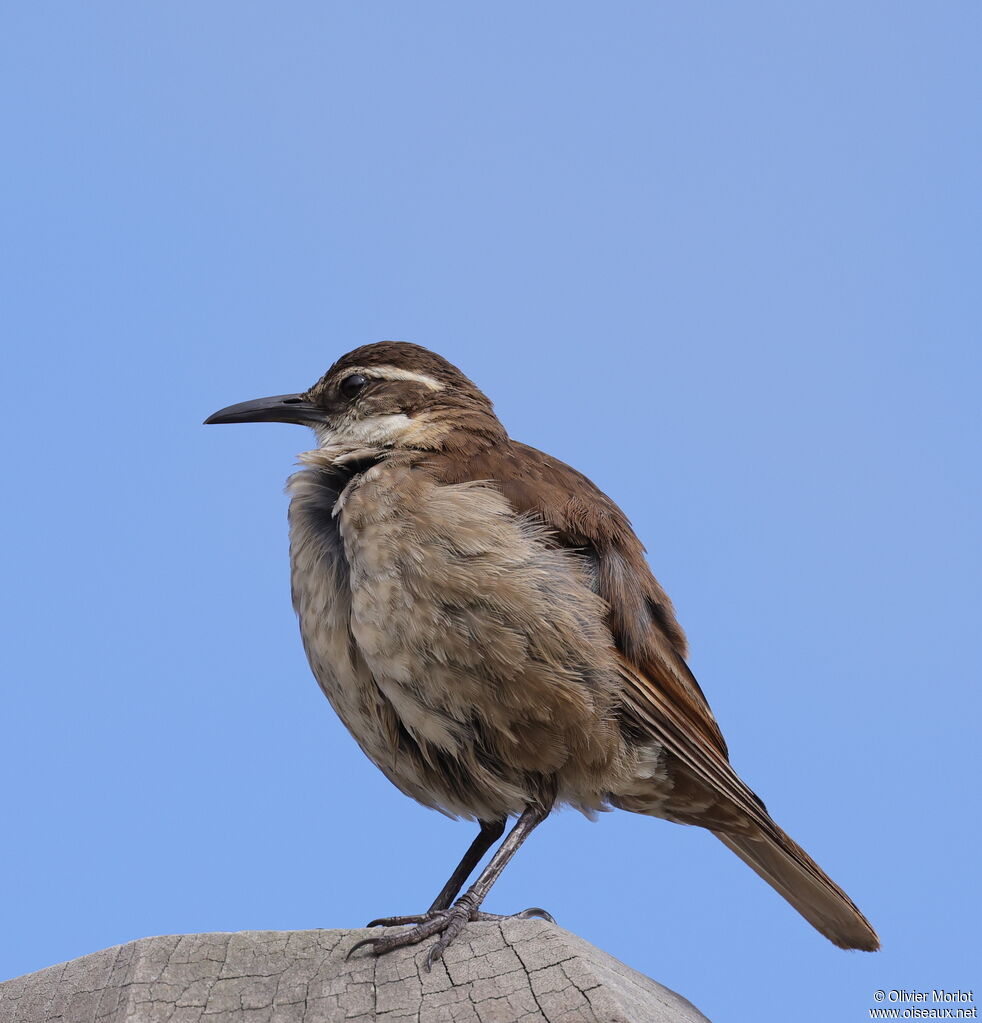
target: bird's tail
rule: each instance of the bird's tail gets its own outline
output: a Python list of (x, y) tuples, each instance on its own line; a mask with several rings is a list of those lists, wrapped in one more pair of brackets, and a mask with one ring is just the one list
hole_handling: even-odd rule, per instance
[(768, 821), (769, 826), (740, 833), (713, 832), (717, 837), (781, 895), (824, 936), (841, 948), (874, 951), (879, 948), (878, 936), (864, 916), (843, 890), (834, 883), (804, 850), (772, 821)]

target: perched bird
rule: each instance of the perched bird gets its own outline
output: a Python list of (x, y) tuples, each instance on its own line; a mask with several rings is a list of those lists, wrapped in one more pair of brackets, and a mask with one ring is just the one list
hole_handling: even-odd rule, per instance
[[(426, 806), (480, 823), (478, 835), (427, 913), (372, 922), (411, 927), (362, 941), (378, 953), (438, 935), (427, 962), (436, 960), (468, 921), (485, 917), (479, 907), (501, 871), (531, 831), (561, 804), (590, 813), (614, 807), (708, 829), (773, 887), (819, 931), (841, 948), (878, 949), (878, 936), (851, 900), (771, 818), (764, 805), (731, 768), (721, 731), (686, 661), (686, 641), (668, 597), (648, 568), (642, 545), (621, 510), (585, 476), (549, 455), (511, 439), (480, 389), (447, 360), (415, 344), (382, 341), (343, 355), (309, 391), (235, 404), (212, 415), (205, 423), (282, 422), (310, 426), (318, 440), (288, 484), (293, 600), (310, 666), (323, 691), (364, 752), (400, 790)], [(458, 899), (461, 888), (513, 815), (517, 822), (475, 881)]]

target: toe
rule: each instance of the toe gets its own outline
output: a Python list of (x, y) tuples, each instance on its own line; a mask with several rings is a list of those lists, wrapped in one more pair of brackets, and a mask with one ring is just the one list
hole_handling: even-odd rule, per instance
[(556, 922), (553, 916), (547, 911), (540, 907), (530, 907), (514, 915), (515, 917), (522, 919), (539, 918), (555, 925)]
[(346, 958), (350, 958), (355, 951), (362, 947), (370, 946), (374, 955), (380, 955), (397, 948), (413, 945), (445, 929), (448, 925), (448, 914), (444, 911), (424, 918), (420, 922), (409, 928), (393, 934), (377, 937), (369, 937), (356, 942), (349, 951)]
[(380, 927), (401, 926), (409, 924), (417, 924), (422, 922), (428, 917), (423, 914), (414, 914), (416, 915), (394, 916), (378, 918), (371, 921), (365, 926), (370, 927)]
[(470, 917), (469, 913), (454, 913), (437, 942), (432, 947), (427, 955), (425, 963), (425, 968), (428, 973), (435, 962), (442, 958), (445, 950), (463, 929)]

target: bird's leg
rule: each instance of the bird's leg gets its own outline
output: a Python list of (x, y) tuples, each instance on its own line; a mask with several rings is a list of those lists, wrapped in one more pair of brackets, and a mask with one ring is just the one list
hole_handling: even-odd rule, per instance
[[(404, 931), (382, 937), (365, 939), (356, 943), (348, 953), (349, 957), (360, 947), (370, 944), (374, 955), (417, 943), (432, 935), (440, 934), (440, 938), (430, 951), (426, 960), (427, 970), (439, 958), (469, 920), (480, 919), (479, 907), (507, 864), (534, 828), (547, 817), (551, 807), (534, 804), (526, 807), (514, 826), (475, 881), (449, 908), (433, 910), (412, 927)], [(451, 886), (449, 881), (445, 891)]]
[(480, 831), (464, 854), (461, 860), (426, 914), (384, 917), (373, 920), (366, 926), (395, 926), (420, 922), (436, 912), (447, 909), (459, 892), (464, 883), (490, 847), (500, 838), (504, 831), (506, 819), (501, 818), (491, 821), (480, 821)]
[(474, 869), (491, 847), (504, 833), (506, 817), (489, 822), (480, 821), (480, 831), (437, 897), (430, 908), (430, 912), (447, 909), (456, 897)]

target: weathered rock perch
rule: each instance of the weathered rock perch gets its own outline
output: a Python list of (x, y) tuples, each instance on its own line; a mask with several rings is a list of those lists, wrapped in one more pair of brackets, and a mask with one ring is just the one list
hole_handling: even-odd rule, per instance
[(146, 938), (112, 948), (0, 984), (0, 1023), (264, 1023), (364, 1023), (405, 1020), (421, 1023), (554, 1023), (709, 1023), (688, 1001), (568, 932), (538, 919), (472, 923), (428, 974), (421, 967), (430, 942), (375, 958), (362, 949), (346, 962), (347, 951), (367, 930), (255, 931)]

